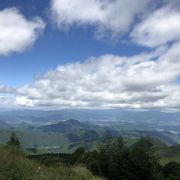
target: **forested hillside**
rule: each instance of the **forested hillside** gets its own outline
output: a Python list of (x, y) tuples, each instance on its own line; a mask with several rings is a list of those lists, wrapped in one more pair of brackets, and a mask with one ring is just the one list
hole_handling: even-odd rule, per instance
[(147, 137), (142, 137), (130, 145), (127, 145), (126, 140), (122, 136), (116, 137), (108, 136), (98, 144), (96, 150), (88, 151), (82, 147), (77, 148), (73, 153), (54, 153), (40, 154), (34, 150), (33, 154), (31, 149), (31, 151), (23, 149), (21, 145), (21, 141), (17, 138), (15, 133), (12, 133), (5, 146), (0, 146), (0, 179), (7, 180), (11, 179), (14, 180), (24, 180), (28, 179), (37, 180), (45, 179), (50, 180), (89, 180), (97, 180), (101, 179), (116, 180), (122, 179), (123, 180), (180, 180), (180, 155), (179, 151), (180, 147), (179, 145), (173, 146), (168, 146), (163, 142), (158, 139)]
[[(132, 145), (128, 147), (126, 146), (122, 137), (117, 138), (108, 138), (103, 141), (99, 145), (98, 149), (93, 151), (86, 151), (82, 148), (78, 148), (74, 153), (70, 154), (52, 154), (32, 155), (28, 158), (36, 160), (49, 167), (53, 166), (57, 166), (62, 163), (70, 167), (75, 165), (82, 164), (87, 168), (95, 175), (101, 176), (110, 180), (159, 180), (180, 180), (180, 162), (171, 161), (171, 159), (166, 159), (166, 163), (162, 163), (165, 159), (165, 155), (166, 154), (162, 153), (171, 148), (157, 139), (153, 139), (148, 137), (144, 137), (140, 139)], [(179, 156), (178, 152), (175, 153)]]

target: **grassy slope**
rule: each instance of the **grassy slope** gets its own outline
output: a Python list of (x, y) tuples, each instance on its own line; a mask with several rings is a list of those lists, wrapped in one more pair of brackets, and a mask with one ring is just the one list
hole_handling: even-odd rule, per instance
[(172, 146), (165, 148), (163, 148), (159, 151), (160, 161), (161, 164), (166, 164), (171, 161), (173, 161), (180, 162), (180, 145), (174, 145), (176, 146)]
[[(164, 165), (172, 161), (180, 162), (180, 145), (168, 146), (163, 142), (160, 140), (155, 138), (151, 138), (151, 143), (152, 141), (154, 151), (155, 153), (159, 158), (160, 163), (163, 165)], [(132, 148), (137, 145), (136, 141), (135, 143), (131, 145), (131, 149)]]
[[(168, 146), (163, 142), (158, 139), (154, 138), (151, 138), (151, 140), (153, 144), (154, 151), (159, 158), (160, 164), (164, 165), (172, 161), (179, 162), (180, 162), (180, 145)], [(133, 144), (132, 146), (134, 146)]]
[(99, 180), (102, 178), (95, 177), (86, 169), (83, 167), (78, 166), (76, 167), (66, 167), (62, 165), (57, 166), (59, 167), (50, 168), (46, 167), (39, 163), (28, 159), (18, 150), (1, 146), (0, 149), (0, 179), (3, 180), (22, 180), (20, 179), (27, 180), (42, 180), (40, 179), (47, 180), (54, 180), (58, 179), (65, 180), (83, 180), (87, 179), (92, 180)]

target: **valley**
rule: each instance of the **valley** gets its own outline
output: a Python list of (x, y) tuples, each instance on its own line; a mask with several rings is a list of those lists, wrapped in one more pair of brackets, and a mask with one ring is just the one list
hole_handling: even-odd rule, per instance
[(60, 152), (73, 153), (78, 147), (82, 147), (88, 150), (94, 150), (103, 139), (109, 136), (116, 137), (123, 136), (127, 145), (132, 145), (139, 138), (143, 136), (147, 136), (158, 139), (163, 142), (168, 146), (178, 146), (180, 139), (180, 126), (179, 121), (180, 113), (157, 112), (120, 110), (120, 111), (114, 109), (112, 110), (70, 110), (48, 111), (35, 111), (31, 110), (11, 111), (4, 111), (0, 112), (0, 143), (5, 145), (12, 131), (16, 133), (21, 142), (23, 147), (32, 153), (47, 153), (51, 152), (56, 153)]

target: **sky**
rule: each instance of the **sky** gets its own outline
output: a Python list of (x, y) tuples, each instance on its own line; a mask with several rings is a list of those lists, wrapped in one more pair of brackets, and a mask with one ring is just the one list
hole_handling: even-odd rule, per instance
[(9, 0), (0, 2), (0, 108), (24, 108), (47, 109), (76, 108), (106, 108), (135, 109), (180, 111), (180, 57), (180, 4), (179, 0), (91, 0), (87, 1), (83, 0), (25, 0)]

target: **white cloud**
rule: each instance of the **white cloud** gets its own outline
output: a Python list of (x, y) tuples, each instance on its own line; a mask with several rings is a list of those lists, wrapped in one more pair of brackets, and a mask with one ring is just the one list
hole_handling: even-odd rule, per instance
[(95, 0), (91, 0), (87, 1), (83, 0), (51, 0), (51, 9), (53, 16), (52, 18), (60, 29), (67, 29), (75, 25), (80, 26), (85, 26), (90, 25), (96, 27), (96, 36), (103, 36), (107, 32), (111, 32), (113, 36), (120, 35), (127, 32), (132, 24), (137, 15), (144, 11), (146, 6), (150, 0)]
[(15, 90), (13, 88), (3, 85), (0, 84), (0, 93), (7, 94), (15, 93)]
[(17, 108), (17, 105), (15, 103), (14, 98), (6, 96), (0, 96), (0, 108), (12, 108), (16, 106)]
[(36, 17), (32, 20), (28, 20), (15, 8), (6, 8), (8, 9), (1, 10), (0, 13), (0, 55), (7, 55), (13, 52), (21, 52), (23, 51), (34, 43), (38, 36), (40, 32), (44, 29), (45, 25), (41, 18), (37, 17)]
[(78, 62), (61, 66), (54, 70), (48, 72), (43, 76), (33, 81), (33, 83), (17, 89), (17, 94), (16, 103), (25, 106), (37, 106), (72, 107), (101, 107), (105, 108), (109, 107), (132, 108), (146, 108), (144, 109), (158, 108), (171, 109), (180, 108), (179, 93), (180, 87), (176, 80), (180, 75), (180, 63), (179, 59), (180, 55), (179, 48), (180, 50), (180, 43), (176, 43), (169, 49), (165, 48), (148, 54), (141, 54), (131, 57), (122, 57), (110, 55), (105, 55), (98, 58), (91, 58), (83, 63)]
[(0, 108), (10, 108), (17, 107), (17, 105), (15, 101), (15, 99), (16, 89), (11, 87), (0, 84)]
[[(180, 15), (179, 6), (175, 7), (177, 0), (173, 1), (165, 0), (165, 4), (148, 15), (142, 16), (142, 21), (135, 26), (130, 36), (134, 42), (144, 46), (153, 47), (157, 48), (149, 53), (143, 53), (129, 57), (122, 57), (109, 54), (97, 58), (92, 57), (82, 63), (76, 62), (60, 66), (53, 70), (34, 80), (32, 83), (16, 89), (15, 91), (11, 88), (1, 85), (0, 88), (0, 93), (14, 94), (15, 98), (8, 97), (6, 102), (6, 96), (0, 96), (0, 104), (4, 103), (8, 104), (12, 100), (12, 104), (16, 104), (21, 106), (38, 107), (49, 107), (53, 108), (72, 107), (123, 108), (148, 109), (180, 110), (180, 82), (177, 81), (180, 79), (180, 26), (178, 22)], [(127, 1), (119, 0), (92, 0), (88, 1), (80, 0), (51, 0), (51, 8), (54, 19), (60, 29), (67, 29), (74, 25), (81, 26), (85, 26), (89, 25), (96, 28), (96, 34), (103, 35), (107, 32), (111, 32), (113, 36), (120, 35), (127, 32), (133, 23), (136, 21), (137, 15), (143, 11), (149, 0), (125, 0)], [(19, 36), (10, 39), (12, 46), (7, 46), (6, 51), (2, 51), (0, 46), (0, 54), (7, 54), (14, 51), (17, 52), (22, 50), (34, 42), (37, 37), (37, 33), (44, 28), (44, 23), (40, 20), (27, 21), (16, 9), (6, 9), (0, 13), (15, 14), (8, 22), (10, 26), (14, 23), (10, 22), (17, 18), (17, 23), (21, 18), (23, 26), (19, 25), (20, 30), (16, 30), (20, 34), (25, 31), (24, 24), (29, 30), (27, 34), (25, 32), (24, 40), (19, 40)], [(1, 31), (1, 26), (7, 28), (6, 26), (2, 26), (1, 17), (0, 15), (0, 33)], [(171, 46), (167, 43), (173, 42)], [(2, 37), (7, 38), (3, 34)]]
[(175, 1), (171, 1), (168, 5), (162, 7), (149, 14), (150, 15), (143, 20), (143, 21), (136, 25), (130, 36), (133, 40), (135, 42), (138, 44), (145, 46), (151, 47), (155, 47), (166, 43), (180, 40), (180, 13), (179, 6), (174, 6), (176, 5)]
[[(51, 0), (51, 8), (52, 18), (60, 30), (67, 30), (72, 27), (76, 26), (85, 27), (90, 26), (95, 28), (95, 34), (98, 38), (106, 36), (115, 38), (117, 40), (119, 36), (130, 33), (129, 35), (132, 40), (136, 43), (140, 45), (150, 47), (154, 47), (176, 41), (180, 41), (180, 26), (179, 22), (180, 18), (180, 9), (179, 0), (132, 0), (91, 0), (87, 1), (81, 0)], [(133, 29), (131, 33), (129, 32)]]

